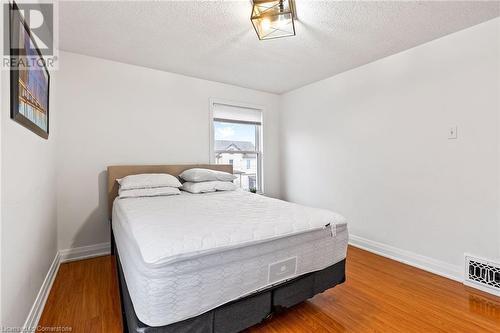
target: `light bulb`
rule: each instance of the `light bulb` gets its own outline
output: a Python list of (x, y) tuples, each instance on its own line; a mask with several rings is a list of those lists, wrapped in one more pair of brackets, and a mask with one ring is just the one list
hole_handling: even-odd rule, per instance
[(261, 26), (263, 30), (269, 30), (269, 29), (271, 25), (270, 19), (266, 18), (262, 20)]
[(284, 17), (281, 15), (281, 17), (280, 15), (278, 19), (277, 26), (279, 28), (283, 28), (288, 22), (288, 20)]

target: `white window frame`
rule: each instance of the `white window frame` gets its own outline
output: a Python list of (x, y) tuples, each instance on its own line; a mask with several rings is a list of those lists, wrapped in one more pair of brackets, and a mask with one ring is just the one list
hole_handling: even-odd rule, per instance
[[(262, 116), (261, 125), (256, 127), (256, 147), (258, 147), (258, 152), (242, 152), (245, 153), (257, 154), (257, 189), (258, 193), (264, 193), (264, 151), (263, 147), (264, 137), (264, 107), (260, 105), (248, 103), (240, 102), (217, 98), (210, 98), (209, 107), (209, 164), (215, 164), (215, 149), (214, 145), (215, 141), (214, 120), (214, 105), (219, 104), (236, 107), (257, 110), (261, 112)], [(240, 123), (245, 124), (245, 122), (239, 122), (235, 121), (235, 123)]]

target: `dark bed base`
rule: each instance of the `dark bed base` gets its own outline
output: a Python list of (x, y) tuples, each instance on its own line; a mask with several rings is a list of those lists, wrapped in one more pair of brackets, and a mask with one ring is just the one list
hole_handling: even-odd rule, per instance
[(238, 332), (261, 322), (281, 308), (289, 308), (345, 281), (345, 260), (319, 271), (307, 274), (266, 289), (256, 293), (225, 304), (205, 313), (183, 321), (160, 327), (150, 327), (140, 321), (136, 316), (124, 277), (117, 249), (113, 245), (113, 249), (116, 259), (119, 282), (124, 332), (159, 333), (223, 333)]

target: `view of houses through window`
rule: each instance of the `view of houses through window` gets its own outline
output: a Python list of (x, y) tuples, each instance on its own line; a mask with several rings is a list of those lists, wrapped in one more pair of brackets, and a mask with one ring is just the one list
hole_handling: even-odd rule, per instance
[(259, 147), (260, 139), (260, 124), (231, 121), (226, 121), (215, 118), (213, 123), (214, 129), (214, 151), (216, 164), (232, 164), (234, 173), (237, 177), (235, 183), (245, 190), (259, 190), (260, 151)]

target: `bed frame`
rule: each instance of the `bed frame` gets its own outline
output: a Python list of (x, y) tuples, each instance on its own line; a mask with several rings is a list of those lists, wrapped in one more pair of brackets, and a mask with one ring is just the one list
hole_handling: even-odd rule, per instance
[[(228, 333), (241, 331), (263, 321), (274, 313), (302, 302), (316, 295), (345, 281), (345, 259), (322, 270), (300, 276), (220, 306), (203, 314), (175, 323), (159, 327), (151, 327), (143, 323), (137, 318), (123, 273), (118, 250), (114, 241), (113, 231), (110, 222), (112, 252), (115, 256), (120, 293), (123, 329), (127, 333), (135, 332), (148, 333), (185, 333), (189, 332), (204, 333)], [(113, 200), (118, 196), (118, 186), (116, 179), (135, 174), (148, 173), (167, 173), (177, 176), (185, 170), (197, 167), (233, 173), (232, 165), (204, 165), (160, 165), (138, 166), (108, 166), (108, 202), (109, 216), (111, 221)]]

